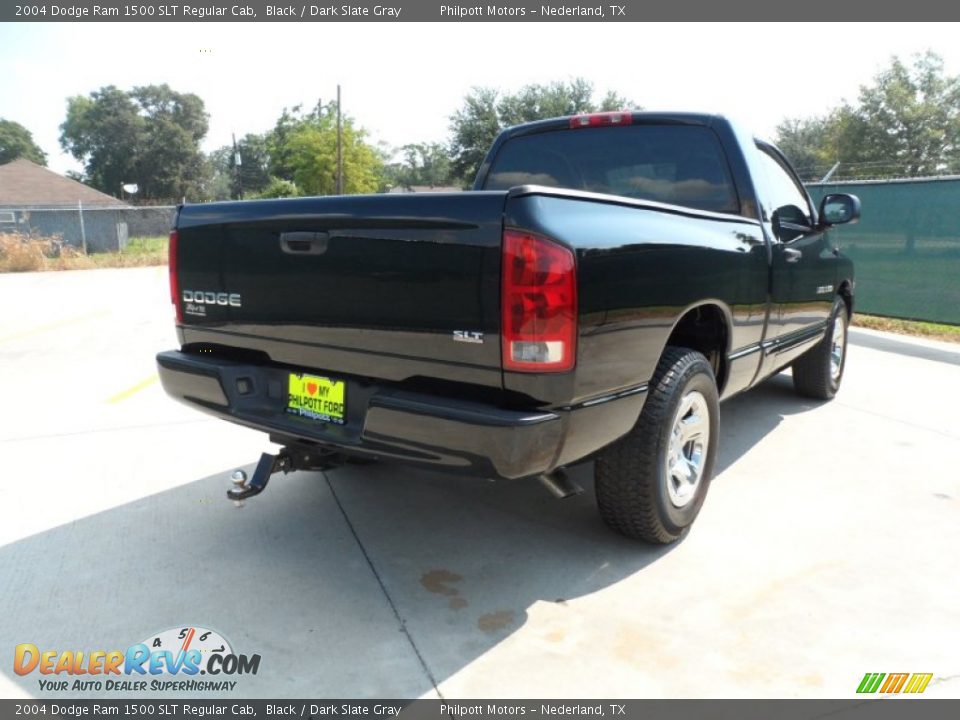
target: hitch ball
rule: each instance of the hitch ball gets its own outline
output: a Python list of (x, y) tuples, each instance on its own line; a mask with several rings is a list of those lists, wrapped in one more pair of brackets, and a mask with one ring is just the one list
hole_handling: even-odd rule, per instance
[[(234, 488), (238, 491), (245, 489), (247, 484), (247, 475), (243, 470), (237, 469), (232, 473), (231, 478)], [(233, 501), (236, 508), (242, 508), (244, 504), (243, 499), (237, 499)]]

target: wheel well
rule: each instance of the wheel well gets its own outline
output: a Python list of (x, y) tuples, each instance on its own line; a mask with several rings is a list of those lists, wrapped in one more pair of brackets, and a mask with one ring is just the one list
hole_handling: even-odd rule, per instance
[(838, 291), (839, 296), (844, 300), (847, 310), (848, 320), (852, 318), (853, 310), (853, 299), (850, 281), (846, 280), (842, 282)]
[(674, 328), (667, 342), (668, 346), (686, 347), (701, 352), (711, 364), (717, 381), (718, 390), (722, 392), (726, 379), (727, 365), (725, 355), (728, 345), (729, 332), (725, 315), (719, 307), (711, 304), (695, 307), (684, 314)]

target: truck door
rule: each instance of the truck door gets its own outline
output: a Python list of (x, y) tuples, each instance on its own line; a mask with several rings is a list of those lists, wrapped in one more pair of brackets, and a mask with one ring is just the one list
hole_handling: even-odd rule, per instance
[(807, 349), (829, 316), (835, 295), (836, 257), (825, 230), (815, 226), (815, 216), (808, 194), (783, 157), (772, 147), (758, 143), (760, 161), (765, 177), (765, 220), (770, 222), (772, 245), (771, 286), (772, 307), (767, 340), (773, 342), (769, 349), (771, 364), (784, 365)]

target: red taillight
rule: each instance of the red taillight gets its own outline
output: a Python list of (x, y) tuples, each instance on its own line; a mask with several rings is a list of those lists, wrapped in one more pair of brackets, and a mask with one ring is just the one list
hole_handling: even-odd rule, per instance
[(632, 114), (627, 111), (618, 111), (616, 112), (610, 112), (586, 114), (574, 116), (570, 118), (570, 127), (575, 129), (579, 128), (605, 126), (628, 125), (632, 124)]
[(502, 277), (502, 362), (505, 370), (525, 372), (561, 372), (571, 370), (575, 365), (577, 326), (576, 268), (572, 251), (542, 236), (518, 230), (504, 230), (503, 237)]
[(182, 312), (181, 307), (177, 267), (178, 247), (178, 231), (173, 229), (170, 233), (168, 247), (168, 261), (169, 279), (171, 302), (174, 304), (177, 324), (182, 324)]

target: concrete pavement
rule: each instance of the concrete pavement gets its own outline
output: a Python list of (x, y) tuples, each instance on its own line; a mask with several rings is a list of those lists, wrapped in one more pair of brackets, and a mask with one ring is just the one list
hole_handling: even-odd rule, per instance
[(664, 549), (634, 544), (607, 531), (596, 515), (587, 467), (577, 471), (588, 493), (557, 502), (533, 482), (491, 483), (381, 464), (275, 477), (266, 493), (237, 510), (223, 498), (233, 468), (251, 465), (270, 445), (262, 435), (207, 417), (168, 400), (154, 378), (153, 354), (175, 345), (165, 268), (0, 275), (0, 458), (0, 696), (101, 697), (106, 693), (44, 692), (35, 673), (22, 678), (13, 672), (13, 646), (29, 642), (45, 649), (123, 649), (170, 627), (215, 629), (240, 653), (262, 655), (260, 669), (217, 697), (851, 697), (865, 672), (933, 672), (927, 696), (960, 697), (960, 476), (956, 460), (960, 446), (960, 349), (855, 330), (843, 389), (835, 402), (821, 404), (795, 397), (786, 374), (722, 405), (719, 472), (695, 529), (682, 543)]

